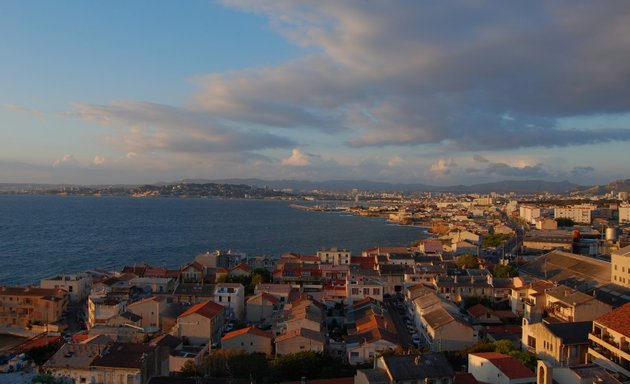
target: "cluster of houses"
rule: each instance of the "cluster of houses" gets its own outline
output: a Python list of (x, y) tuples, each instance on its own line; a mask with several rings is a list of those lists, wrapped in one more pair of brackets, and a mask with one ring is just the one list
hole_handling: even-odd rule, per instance
[[(312, 256), (289, 253), (275, 259), (222, 252), (203, 253), (177, 270), (140, 264), (126, 267), (116, 274), (97, 271), (51, 277), (41, 281), (40, 287), (0, 287), (0, 327), (27, 329), (33, 332), (63, 333), (71, 315), (82, 321), (86, 329), (67, 336), (67, 341), (44, 365), (44, 370), (79, 383), (115, 383), (144, 384), (152, 378), (176, 374), (189, 362), (201, 364), (203, 358), (217, 348), (265, 354), (269, 358), (310, 350), (330, 355), (353, 365), (372, 363), (372, 368), (356, 370), (355, 383), (474, 383), (545, 383), (600, 382), (625, 382), (630, 378), (630, 246), (613, 252), (611, 263), (555, 249), (520, 268), (521, 277), (495, 277), (482, 259), (479, 269), (461, 269), (455, 263), (457, 255), (440, 248), (433, 238), (420, 243), (417, 247), (374, 247), (355, 257), (346, 249), (320, 249)], [(491, 352), (469, 354), (466, 371), (451, 366), (443, 353), (461, 351), (483, 340), (509, 340), (515, 348), (535, 354), (539, 360), (536, 374), (512, 356)], [(268, 269), (271, 280), (246, 287), (235, 281), (252, 275), (258, 268)], [(468, 234), (459, 230), (457, 243)], [(84, 308), (75, 316), (71, 308)]]

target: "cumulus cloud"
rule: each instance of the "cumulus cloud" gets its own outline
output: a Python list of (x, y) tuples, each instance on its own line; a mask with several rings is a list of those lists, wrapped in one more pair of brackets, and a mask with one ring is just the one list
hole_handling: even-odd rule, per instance
[(287, 158), (282, 160), (282, 165), (300, 167), (307, 166), (311, 164), (311, 159), (314, 155), (307, 154), (296, 148), (292, 150), (291, 156)]
[(106, 158), (104, 156), (96, 155), (92, 161), (91, 165), (95, 165), (97, 166), (102, 165), (106, 162)]
[(595, 129), (561, 129), (556, 126), (557, 118), (629, 111), (630, 90), (619, 79), (630, 78), (630, 66), (625, 65), (630, 49), (622, 36), (630, 35), (630, 27), (625, 16), (630, 10), (630, 4), (622, 1), (608, 2), (605, 7), (586, 1), (563, 1), (550, 3), (523, 4), (487, 2), (406, 2), (399, 4), (358, 1), (304, 1), (224, 0), (226, 5), (265, 15), (279, 32), (301, 46), (312, 48), (312, 55), (275, 67), (204, 76), (199, 81), (200, 89), (196, 98), (199, 108), (235, 121), (252, 122), (274, 127), (319, 129), (326, 132), (353, 131), (347, 144), (356, 148), (389, 145), (441, 144), (448, 148), (475, 150), (496, 150), (540, 146), (548, 147), (577, 145), (630, 139), (630, 130), (602, 127)]
[(457, 167), (457, 165), (453, 159), (451, 158), (447, 158), (449, 159), (440, 159), (435, 163), (431, 165), (430, 170), (432, 172), (437, 174), (444, 175), (450, 174), (453, 169)]
[(64, 156), (60, 158), (55, 160), (52, 164), (53, 167), (70, 166), (75, 166), (79, 164), (76, 158), (71, 154), (65, 154)]

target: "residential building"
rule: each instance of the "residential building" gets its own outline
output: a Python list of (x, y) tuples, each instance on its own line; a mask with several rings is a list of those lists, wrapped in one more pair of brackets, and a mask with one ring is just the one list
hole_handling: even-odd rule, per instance
[(421, 320), (423, 332), (432, 351), (440, 352), (461, 350), (477, 342), (477, 336), (473, 327), (457, 318), (443, 307), (439, 305), (420, 316)]
[(291, 353), (296, 353), (305, 351), (324, 352), (326, 345), (326, 337), (324, 333), (311, 330), (312, 329), (300, 328), (286, 333), (275, 338), (276, 356), (285, 355)]
[(472, 353), (468, 355), (468, 372), (472, 374), (478, 381), (490, 384), (532, 384), (536, 383), (536, 375), (519, 360), (511, 356), (494, 352), (486, 352), (484, 353)]
[(244, 316), (245, 302), (244, 303), (245, 293), (245, 289), (243, 285), (239, 283), (219, 283), (215, 285), (214, 296), (214, 302), (223, 306), (226, 308), (225, 313), (226, 318), (231, 319), (242, 320)]
[(67, 293), (64, 289), (25, 287), (12, 287), (2, 286), (0, 289), (0, 326), (9, 326), (26, 327), (35, 323), (48, 324), (53, 323), (61, 319), (63, 313), (67, 306)]
[(254, 292), (256, 294), (263, 293), (263, 292), (271, 295), (275, 297), (282, 303), (288, 303), (289, 299), (292, 289), (290, 285), (284, 284), (261, 283), (256, 285)]
[(272, 334), (269, 332), (252, 326), (230, 332), (224, 335), (221, 340), (221, 348), (228, 350), (241, 350), (247, 353), (252, 353), (257, 352), (266, 354), (268, 356), (272, 356)]
[(393, 350), (399, 345), (399, 340), (398, 335), (390, 330), (383, 328), (377, 326), (367, 330), (347, 337), (346, 342), (347, 361), (352, 365), (366, 362), (377, 356), (384, 351)]
[(246, 302), (246, 319), (247, 323), (257, 323), (270, 321), (274, 312), (280, 309), (281, 305), (280, 300), (276, 297), (265, 292), (262, 292), (248, 298)]
[(605, 369), (595, 364), (583, 364), (567, 367), (555, 367), (549, 363), (543, 360), (538, 360), (537, 368), (538, 376), (537, 384), (573, 384), (577, 383), (582, 384), (620, 384), (622, 383)]
[(592, 296), (563, 285), (545, 290), (545, 308), (549, 316), (554, 317), (562, 321), (571, 322), (592, 321), (606, 313), (610, 312), (613, 307), (597, 299)]
[(535, 220), (541, 217), (541, 209), (538, 207), (533, 206), (529, 205), (521, 205), (519, 208), (519, 215), (521, 219), (530, 224), (535, 224)]
[(591, 344), (588, 350), (588, 361), (594, 363), (603, 367), (622, 376), (624, 381), (630, 380), (630, 302), (600, 317), (593, 322), (593, 329), (589, 337)]
[(556, 230), (558, 229), (558, 225), (556, 220), (549, 218), (545, 218), (539, 217), (541, 218), (536, 219), (535, 225), (536, 229), (544, 231), (549, 230)]
[(612, 252), (611, 257), (611, 274), (612, 282), (621, 286), (630, 288), (630, 245), (617, 250)]
[(321, 263), (340, 265), (340, 264), (349, 265), (350, 263), (350, 251), (346, 249), (339, 249), (335, 247), (328, 249), (321, 249), (317, 251), (317, 256)]
[(206, 301), (193, 306), (177, 318), (176, 336), (182, 338), (186, 338), (191, 345), (209, 344), (213, 341), (219, 341), (220, 331), (223, 327), (225, 320), (225, 307), (212, 301)]
[(455, 373), (448, 361), (442, 353), (430, 353), (422, 355), (407, 355), (403, 356), (387, 355), (380, 356), (376, 358), (372, 369), (358, 369), (354, 381), (355, 384), (422, 384), (428, 383), (441, 384), (451, 384), (455, 383)]
[(585, 205), (579, 205), (567, 207), (554, 207), (554, 219), (562, 218), (566, 218), (571, 220), (576, 223), (590, 224), (592, 220), (592, 212), (597, 209), (596, 205), (583, 204)]
[(630, 204), (621, 204), (619, 207), (618, 211), (619, 215), (619, 224), (630, 224)]
[(148, 382), (149, 378), (157, 374), (161, 371), (155, 351), (155, 347), (147, 344), (118, 343), (102, 344), (85, 343), (87, 344), (64, 344), (42, 367), (56, 377), (76, 383), (106, 383), (129, 384), (144, 384)]
[(82, 273), (76, 274), (66, 274), (53, 276), (40, 281), (40, 287), (48, 289), (64, 289), (68, 294), (68, 299), (69, 303), (78, 303), (84, 301), (89, 295), (92, 285), (92, 279), (88, 274)]
[(524, 324), (522, 327), (522, 347), (523, 349), (536, 354), (538, 358), (546, 361), (555, 366), (571, 366), (581, 364), (585, 362), (589, 343), (588, 336), (592, 329), (592, 321), (574, 322), (563, 323), (543, 321), (531, 324)]
[(360, 282), (356, 281), (348, 281), (346, 285), (347, 303), (350, 304), (368, 297), (372, 298), (380, 302), (384, 301), (383, 300), (383, 296), (384, 292), (383, 284), (377, 280), (371, 279)]
[(163, 326), (162, 318), (164, 313), (167, 309), (168, 304), (166, 301), (166, 297), (162, 296), (154, 296), (137, 301), (128, 305), (127, 310), (141, 317), (140, 326), (146, 329), (161, 329), (165, 331), (171, 330), (169, 328)]

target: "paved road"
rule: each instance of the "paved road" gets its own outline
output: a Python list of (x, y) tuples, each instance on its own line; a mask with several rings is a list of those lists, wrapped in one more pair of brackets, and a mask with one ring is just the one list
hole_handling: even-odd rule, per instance
[(395, 325), (398, 332), (400, 344), (406, 348), (414, 347), (411, 336), (406, 326), (402, 315), (398, 311), (396, 305), (397, 299), (393, 298), (385, 298), (384, 301), (385, 307)]

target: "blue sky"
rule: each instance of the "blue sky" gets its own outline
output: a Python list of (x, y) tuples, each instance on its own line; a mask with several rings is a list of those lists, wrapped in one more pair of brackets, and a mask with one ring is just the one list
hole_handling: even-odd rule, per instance
[(630, 137), (630, 68), (628, 64), (630, 27), (624, 18), (630, 5), (620, 0), (599, 4), (572, 1), (515, 3), (475, 1), (407, 1), (389, 2), (351, 1), (227, 0), (223, 1), (52, 2), (36, 1), (6, 1), (0, 3), (0, 85), (0, 182), (139, 183), (196, 178), (258, 177), (265, 179), (364, 179), (445, 185), (511, 179), (571, 180), (585, 185), (629, 177), (627, 148)]

